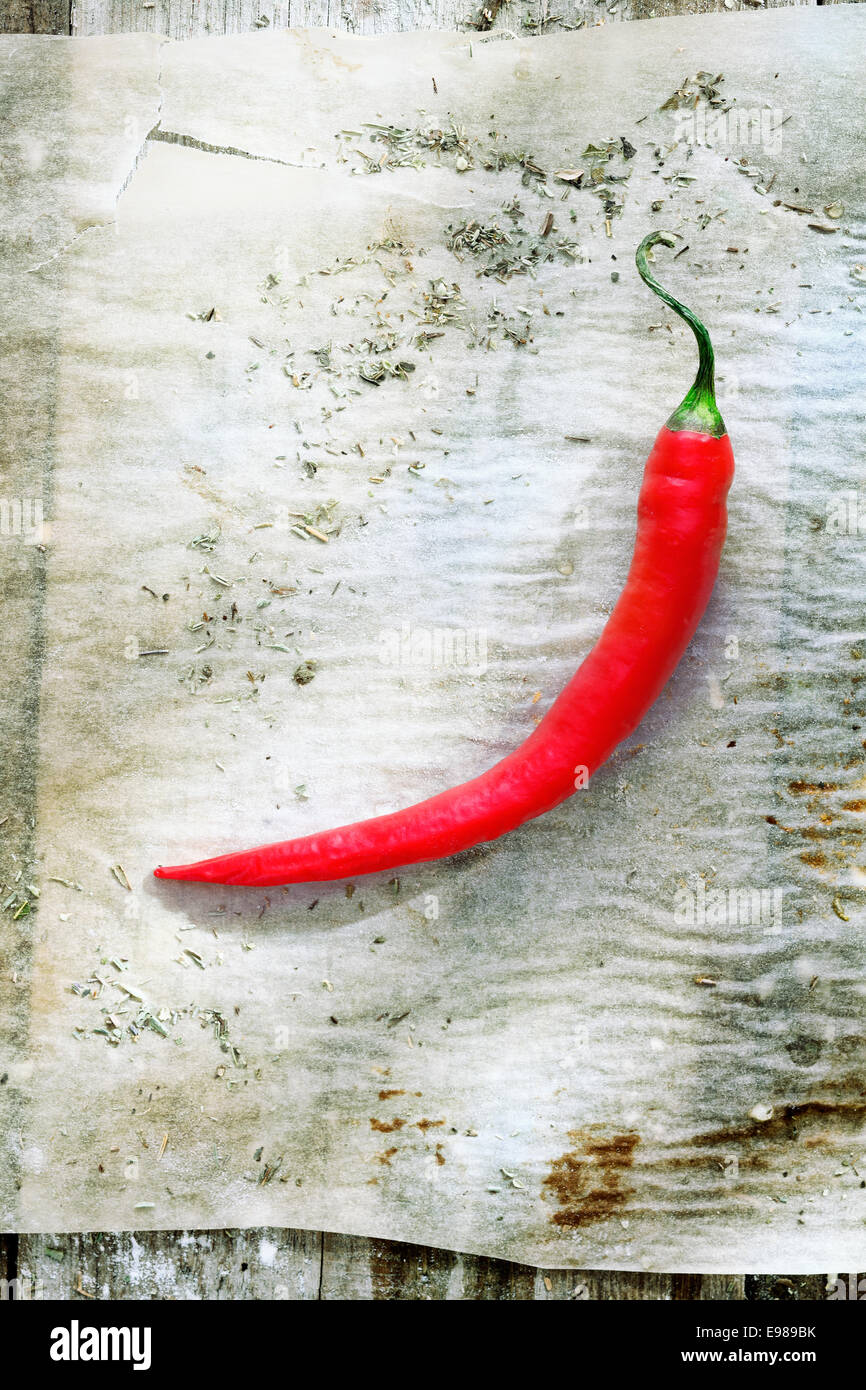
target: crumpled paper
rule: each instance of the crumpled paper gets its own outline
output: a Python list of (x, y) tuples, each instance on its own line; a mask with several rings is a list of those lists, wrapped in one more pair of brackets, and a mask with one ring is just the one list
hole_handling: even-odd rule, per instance
[[(863, 532), (857, 440), (863, 422), (862, 10), (842, 7), (642, 22), (526, 41), (412, 33), (370, 41), (315, 30), (169, 44), (147, 37), (0, 40), (13, 117), (1, 136), (19, 196), (4, 209), (4, 381), (8, 421), (3, 513), (4, 879), (2, 1225), (19, 1231), (285, 1225), (403, 1239), (555, 1266), (702, 1271), (857, 1268), (865, 1210), (858, 1165), (866, 1112), (863, 1010)], [(627, 571), (641, 471), (656, 431), (692, 381), (695, 343), (632, 268), (636, 242), (660, 225), (680, 238), (656, 273), (707, 320), (716, 346), (720, 404), (738, 459), (720, 580), (704, 622), (674, 678), (637, 733), (571, 802), (501, 841), (447, 861), (346, 883), (257, 891), (154, 882), (151, 868), (311, 831), (409, 803), (481, 771), (527, 736), (598, 635)]]

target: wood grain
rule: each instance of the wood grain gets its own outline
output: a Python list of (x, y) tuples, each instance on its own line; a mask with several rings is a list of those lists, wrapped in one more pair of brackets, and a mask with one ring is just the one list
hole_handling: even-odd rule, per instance
[[(19, 1296), (77, 1301), (121, 1299), (518, 1301), (571, 1300), (816, 1300), (826, 1298), (826, 1276), (705, 1276), (540, 1270), (519, 1264), (424, 1247), (335, 1234), (277, 1229), (233, 1231), (0, 1235), (0, 1280), (15, 1280)], [(14, 0), (0, 0), (0, 33), (73, 34), (78, 36), (152, 31), (178, 40), (202, 34), (242, 33), (259, 29), (324, 26), (362, 35), (428, 29), (505, 30), (527, 34), (642, 18), (756, 8), (755, 0), (613, 0), (592, 4), (574, 0), (471, 4), (464, 0), (221, 0), (71, 0)], [(836, 2), (832, 0), (763, 0), (763, 7)]]
[(26, 1296), (82, 1302), (107, 1299), (158, 1300), (315, 1300), (321, 1295), (322, 1235), (298, 1230), (250, 1230), (239, 1231), (90, 1233), (20, 1237), (16, 1277)]
[(420, 1246), (334, 1234), (270, 1228), (238, 1231), (103, 1233), (0, 1237), (0, 1279), (17, 1279), (21, 1296), (74, 1301), (176, 1299), (323, 1301), (669, 1301), (824, 1301), (828, 1276), (658, 1274), (535, 1269), (529, 1266)]
[(71, 33), (70, 0), (4, 0), (0, 7), (0, 33), (25, 33), (55, 35)]
[[(419, 1246), (333, 1234), (275, 1229), (237, 1231), (102, 1233), (0, 1237), (0, 1278), (17, 1278), (21, 1296), (67, 1301), (179, 1299), (323, 1301), (559, 1301), (705, 1299), (738, 1300), (746, 1296), (743, 1276), (700, 1276), (540, 1270), (526, 1265)], [(797, 1297), (794, 1280), (773, 1293), (773, 1279), (758, 1292), (759, 1297)], [(821, 1296), (810, 1289), (806, 1297)]]
[[(816, 4), (817, 0), (720, 0), (562, 0), (514, 0), (496, 5), (484, 0), (368, 0), (268, 0), (72, 0), (72, 34), (85, 35), (126, 32), (155, 32), (178, 40), (201, 34), (243, 33), (263, 28), (326, 27), (363, 35), (412, 30), (489, 29), (523, 34), (662, 16), (781, 7), (795, 3)], [(486, 22), (484, 10), (493, 14), (492, 22)]]

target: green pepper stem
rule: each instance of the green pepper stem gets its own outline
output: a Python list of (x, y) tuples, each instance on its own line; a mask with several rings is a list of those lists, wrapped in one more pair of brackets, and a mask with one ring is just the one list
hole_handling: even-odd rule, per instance
[(699, 361), (695, 380), (680, 405), (666, 422), (670, 430), (690, 429), (720, 437), (727, 432), (716, 404), (714, 380), (714, 353), (708, 330), (694, 312), (675, 298), (659, 284), (650, 271), (647, 262), (647, 253), (655, 244), (676, 245), (672, 234), (655, 230), (644, 238), (637, 249), (635, 258), (637, 269), (644, 283), (686, 322), (693, 331), (698, 345)]

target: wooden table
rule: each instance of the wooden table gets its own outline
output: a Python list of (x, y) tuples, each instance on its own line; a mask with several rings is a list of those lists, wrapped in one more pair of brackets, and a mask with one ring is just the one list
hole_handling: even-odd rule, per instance
[[(0, 1235), (0, 1279), (17, 1280), (21, 1295), (87, 1302), (92, 1299), (242, 1299), (335, 1300), (398, 1299), (421, 1300), (820, 1300), (826, 1297), (826, 1275), (794, 1276), (700, 1275), (544, 1270), (518, 1264), (424, 1247), (336, 1234), (279, 1229), (228, 1231)], [(548, 0), (483, 0), (484, 9), (473, 8), (471, 0), (303, 0), (105, 0), (0, 0), (0, 32), (82, 35), (153, 31), (180, 40), (194, 35), (247, 32), (254, 29), (323, 26), (366, 35), (416, 29), (511, 29), (524, 35), (641, 18), (798, 4), (836, 3), (832, 0), (565, 0), (552, 5)]]

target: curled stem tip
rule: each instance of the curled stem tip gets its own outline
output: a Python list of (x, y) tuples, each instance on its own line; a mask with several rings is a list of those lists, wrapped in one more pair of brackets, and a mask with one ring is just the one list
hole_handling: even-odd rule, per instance
[(726, 432), (715, 398), (714, 373), (714, 352), (708, 331), (700, 319), (688, 308), (661, 286), (650, 271), (647, 260), (647, 252), (658, 243), (671, 247), (676, 244), (675, 236), (665, 231), (653, 231), (643, 239), (637, 249), (635, 259), (638, 271), (642, 279), (660, 299), (678, 314), (692, 329), (698, 345), (699, 361), (694, 383), (677, 409), (667, 421), (667, 427), (672, 430), (690, 429), (720, 437)]

